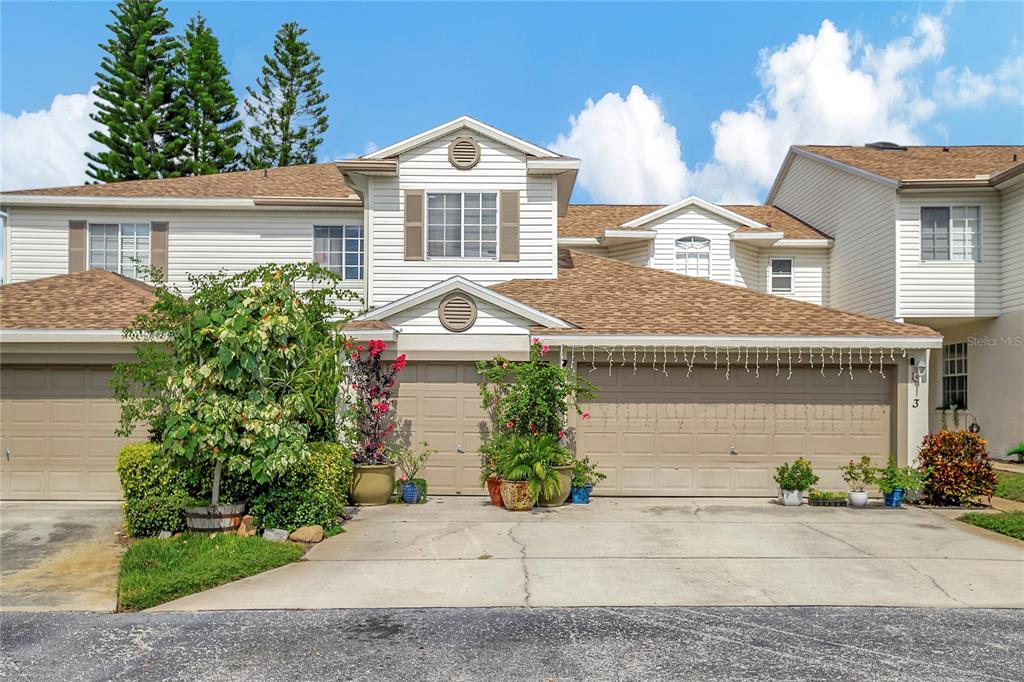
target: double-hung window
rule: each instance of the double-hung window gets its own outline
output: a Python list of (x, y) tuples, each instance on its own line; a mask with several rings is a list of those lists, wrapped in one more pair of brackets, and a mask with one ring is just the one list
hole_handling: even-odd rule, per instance
[(793, 293), (793, 258), (772, 258), (770, 261), (769, 284), (769, 293)]
[(921, 212), (921, 260), (926, 261), (980, 261), (980, 206), (952, 206), (950, 207), (922, 207)]
[(710, 240), (702, 237), (694, 237), (682, 237), (675, 240), (675, 273), (697, 277), (710, 278)]
[(347, 280), (362, 280), (364, 276), (364, 234), (362, 225), (347, 225), (343, 226), (314, 226), (314, 257), (316, 262)]
[(105, 269), (135, 279), (140, 275), (138, 266), (148, 266), (150, 262), (150, 226), (145, 223), (90, 223), (88, 227), (88, 267)]
[(967, 409), (967, 343), (957, 343), (943, 346), (943, 369), (942, 380), (943, 406)]
[(497, 258), (497, 236), (498, 212), (496, 192), (448, 192), (444, 193), (427, 193), (427, 256), (437, 258), (443, 257), (456, 258)]

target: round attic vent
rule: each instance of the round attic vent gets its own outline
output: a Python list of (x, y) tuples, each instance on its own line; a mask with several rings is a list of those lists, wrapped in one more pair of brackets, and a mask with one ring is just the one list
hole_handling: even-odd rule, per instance
[(450, 163), (457, 169), (468, 170), (476, 166), (480, 159), (480, 149), (479, 145), (473, 138), (467, 137), (459, 137), (452, 141), (448, 149)]
[(443, 298), (438, 307), (438, 316), (441, 323), (445, 328), (453, 332), (463, 332), (472, 327), (477, 317), (477, 307), (472, 299), (459, 293), (454, 293)]

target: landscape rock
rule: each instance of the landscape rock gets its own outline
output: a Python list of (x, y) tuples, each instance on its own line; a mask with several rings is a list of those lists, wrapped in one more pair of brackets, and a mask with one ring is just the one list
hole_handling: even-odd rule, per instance
[(164, 539), (168, 539), (172, 537), (172, 533), (169, 531), (163, 530), (165, 531), (160, 531), (157, 537), (162, 540)]
[(284, 542), (288, 540), (289, 535), (287, 531), (282, 529), (265, 529), (262, 536), (264, 539), (277, 542)]
[(236, 531), (236, 534), (241, 537), (247, 537), (257, 535), (254, 518), (250, 515), (244, 515), (240, 525)]
[(323, 540), (324, 532), (322, 526), (318, 525), (314, 525), (296, 529), (289, 535), (289, 539), (294, 542), (311, 543), (318, 543)]

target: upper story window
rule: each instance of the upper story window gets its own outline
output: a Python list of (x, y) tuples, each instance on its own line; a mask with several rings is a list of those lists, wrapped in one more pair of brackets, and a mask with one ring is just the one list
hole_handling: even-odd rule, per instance
[(980, 261), (980, 206), (953, 206), (951, 207), (922, 207), (921, 212), (921, 260), (926, 261)]
[(427, 257), (478, 258), (497, 258), (497, 238), (498, 212), (496, 192), (457, 192), (453, 193), (427, 193)]
[(957, 343), (943, 346), (942, 405), (946, 407), (957, 407), (961, 409), (967, 409), (967, 343)]
[(139, 276), (138, 266), (148, 266), (150, 262), (150, 226), (145, 223), (90, 223), (88, 227), (88, 267), (105, 269), (134, 279)]
[(769, 284), (769, 292), (774, 293), (793, 293), (793, 258), (772, 258), (770, 261)]
[(348, 225), (344, 226), (314, 226), (314, 255), (315, 261), (346, 280), (362, 280), (364, 276), (364, 234), (362, 225)]
[(675, 240), (675, 273), (698, 277), (710, 278), (710, 240), (702, 237), (683, 237)]

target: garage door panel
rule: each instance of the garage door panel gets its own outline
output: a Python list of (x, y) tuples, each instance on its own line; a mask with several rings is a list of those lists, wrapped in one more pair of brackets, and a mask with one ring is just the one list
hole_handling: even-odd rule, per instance
[[(777, 465), (801, 455), (810, 459), (827, 487), (840, 487), (837, 468), (851, 457), (866, 453), (882, 464), (890, 447), (891, 409), (891, 379), (859, 370), (854, 379), (805, 367), (795, 369), (789, 381), (786, 367), (776, 377), (773, 370), (763, 367), (759, 377), (733, 364), (728, 383), (723, 369), (695, 365), (690, 378), (685, 378), (686, 368), (670, 367), (670, 375), (640, 370), (635, 376), (627, 362), (626, 367), (599, 368), (601, 390), (586, 407), (592, 419), (580, 424), (577, 436), (580, 453), (598, 457), (601, 468), (615, 474), (599, 488), (605, 494), (732, 495), (774, 494), (772, 475)], [(640, 467), (645, 447), (651, 456), (650, 467)], [(652, 479), (646, 472), (652, 467), (656, 474)], [(653, 489), (642, 492), (653, 480)]]

